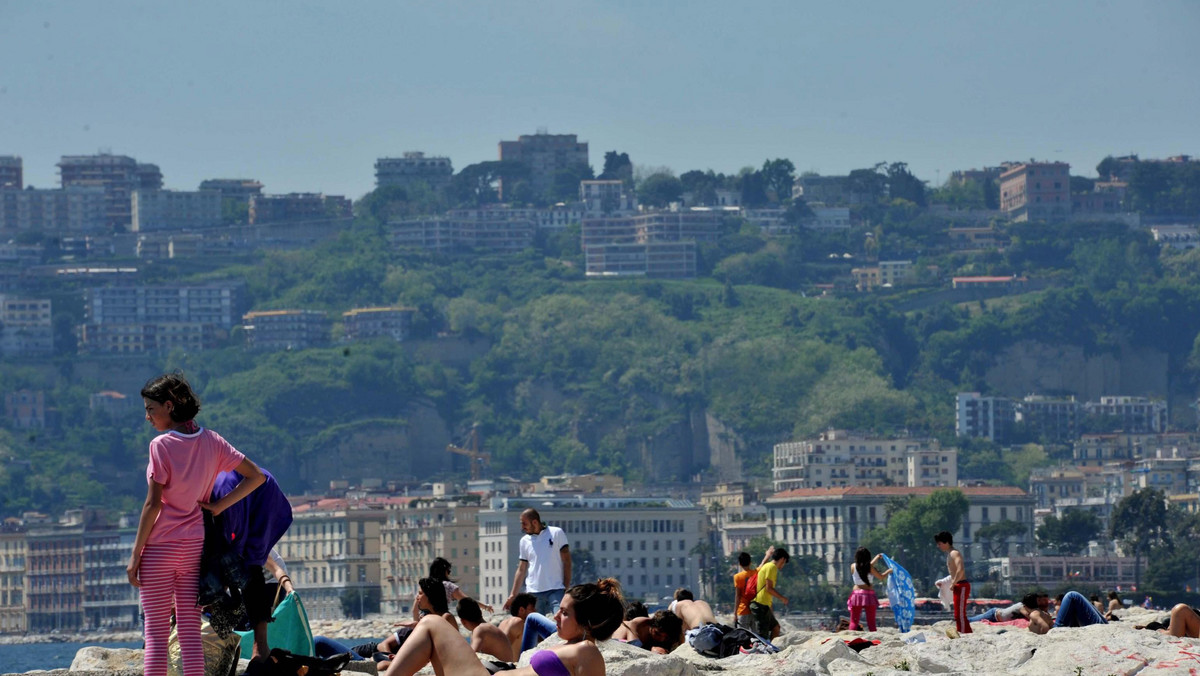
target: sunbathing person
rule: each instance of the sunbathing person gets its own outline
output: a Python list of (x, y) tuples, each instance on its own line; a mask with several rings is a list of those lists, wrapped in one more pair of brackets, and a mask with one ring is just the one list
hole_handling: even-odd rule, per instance
[(1041, 610), (1031, 611), (1030, 617), (1029, 631), (1039, 634), (1045, 634), (1052, 628), (1089, 626), (1095, 624), (1107, 624), (1106, 620), (1096, 610), (1088, 599), (1077, 592), (1069, 591), (1062, 597), (1056, 616), (1051, 620), (1049, 614)]
[(1200, 616), (1195, 609), (1186, 604), (1180, 603), (1173, 607), (1166, 623), (1154, 621), (1146, 625), (1135, 625), (1134, 629), (1145, 629), (1156, 630), (1177, 637), (1183, 637), (1200, 638)]
[(992, 608), (981, 614), (971, 617), (968, 621), (975, 622), (1004, 622), (1028, 618), (1031, 611), (1039, 609), (1038, 601), (1039, 597), (1037, 593), (1029, 593), (1023, 597), (1022, 601), (1004, 608)]
[(514, 661), (517, 657), (507, 635), (501, 629), (494, 625), (483, 621), (482, 613), (479, 603), (472, 598), (464, 596), (458, 600), (456, 610), (464, 628), (471, 632), (470, 641), (472, 649), (477, 653), (484, 653), (493, 656), (502, 661), (509, 662)]
[(702, 600), (695, 600), (690, 590), (680, 588), (675, 593), (675, 599), (668, 609), (682, 620), (685, 631), (700, 627), (706, 624), (716, 624), (715, 616), (709, 604)]
[(683, 641), (683, 622), (676, 614), (669, 611), (658, 611), (651, 617), (638, 617), (624, 621), (621, 627), (614, 633), (613, 638), (661, 654), (669, 653)]
[[(387, 669), (393, 656), (413, 632), (417, 624), (414, 620), (395, 624), (398, 629), (376, 643), (370, 642), (353, 646), (348, 646), (335, 639), (319, 636), (314, 637), (314, 654), (319, 657), (327, 657), (348, 652), (352, 653), (355, 660), (371, 659), (376, 662), (377, 670), (381, 672)], [(444, 588), (441, 582), (432, 578), (421, 578), (418, 584), (419, 590), (415, 600), (414, 613), (419, 612), (423, 615), (433, 615), (441, 617), (457, 629), (457, 623), (447, 609)]]
[(510, 643), (514, 660), (519, 658), (526, 619), (528, 615), (535, 611), (537, 599), (532, 594), (522, 593), (515, 596), (510, 607), (511, 616), (503, 620), (499, 625), (499, 629), (504, 632)]
[[(619, 584), (615, 579), (609, 578), (597, 582), (574, 586), (567, 591), (555, 616), (558, 635), (567, 643), (535, 652), (528, 667), (505, 672), (511, 676), (605, 676), (604, 659), (594, 642), (608, 639), (622, 622), (624, 606)], [(460, 634), (441, 617), (431, 615), (423, 618), (398, 652), (386, 672), (386, 676), (411, 676), (430, 663), (438, 676), (489, 676), (489, 672)]]

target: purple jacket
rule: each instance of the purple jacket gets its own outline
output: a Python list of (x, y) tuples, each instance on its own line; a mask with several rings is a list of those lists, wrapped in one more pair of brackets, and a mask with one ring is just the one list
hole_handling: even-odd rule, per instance
[[(222, 522), (225, 535), (233, 551), (239, 554), (246, 565), (263, 565), (267, 559), (270, 551), (288, 529), (293, 520), (291, 506), (275, 479), (267, 470), (263, 469), (266, 481), (245, 498), (224, 511), (219, 518)], [(214, 502), (232, 491), (244, 477), (235, 471), (219, 473), (214, 485), (211, 498)]]

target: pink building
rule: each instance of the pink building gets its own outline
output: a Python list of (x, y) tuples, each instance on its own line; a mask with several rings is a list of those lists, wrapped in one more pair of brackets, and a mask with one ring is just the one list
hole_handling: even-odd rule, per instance
[(1070, 215), (1071, 207), (1069, 164), (1060, 162), (1048, 163), (1031, 162), (1013, 166), (1000, 175), (1000, 208), (1012, 221), (1053, 221), (1064, 220)]

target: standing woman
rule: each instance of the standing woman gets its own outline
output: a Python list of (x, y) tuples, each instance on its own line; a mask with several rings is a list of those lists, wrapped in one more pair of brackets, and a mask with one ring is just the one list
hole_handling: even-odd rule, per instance
[(880, 580), (885, 580), (892, 573), (890, 568), (881, 574), (874, 571), (874, 564), (882, 558), (881, 554), (872, 558), (869, 549), (860, 546), (855, 553), (855, 562), (852, 566), (852, 580), (854, 584), (853, 590), (848, 600), (847, 607), (850, 614), (849, 630), (854, 631), (860, 630), (859, 618), (861, 612), (865, 610), (868, 631), (876, 632), (876, 614), (879, 603), (871, 581), (872, 576)]
[[(266, 479), (258, 467), (216, 433), (200, 427), (193, 421), (201, 406), (187, 381), (180, 374), (166, 374), (150, 380), (142, 389), (147, 421), (161, 434), (151, 441), (146, 475), (148, 488), (127, 572), (130, 583), (139, 588), (144, 618), (145, 653), (144, 676), (165, 676), (168, 671), (168, 641), (171, 615), (174, 610), (184, 676), (205, 676), (200, 609), (196, 606), (201, 555), (204, 541), (203, 508), (217, 516), (261, 485)], [(232, 491), (213, 503), (208, 502), (216, 477), (221, 472), (235, 470), (244, 477)]]

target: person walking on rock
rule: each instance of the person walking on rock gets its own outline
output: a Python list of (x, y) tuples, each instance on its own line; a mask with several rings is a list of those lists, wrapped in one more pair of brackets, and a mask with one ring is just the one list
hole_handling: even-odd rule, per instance
[(530, 508), (521, 513), (520, 520), (523, 536), (519, 544), (520, 560), (514, 578), (511, 593), (502, 606), (507, 610), (522, 588), (537, 598), (537, 612), (548, 617), (554, 615), (571, 580), (571, 560), (567, 536), (561, 528), (545, 525), (536, 509)]

